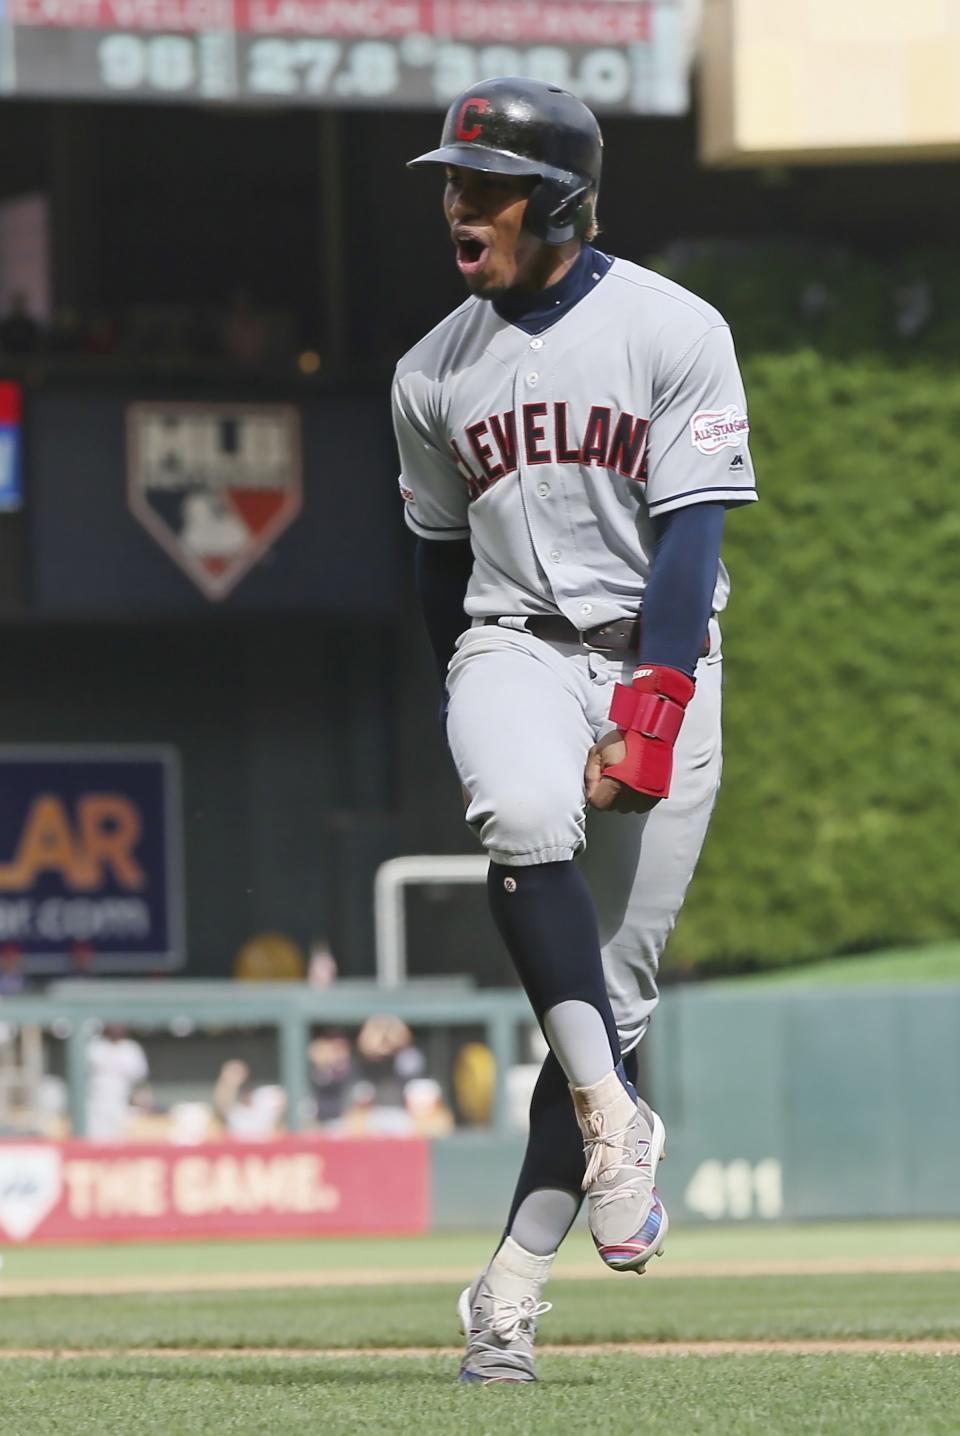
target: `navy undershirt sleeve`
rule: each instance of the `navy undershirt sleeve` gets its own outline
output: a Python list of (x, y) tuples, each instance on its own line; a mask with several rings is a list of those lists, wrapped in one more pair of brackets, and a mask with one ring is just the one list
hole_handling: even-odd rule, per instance
[(417, 538), (414, 569), (416, 587), (430, 641), (437, 662), (441, 683), (445, 684), (447, 666), (453, 655), (456, 641), (467, 625), (464, 609), (464, 600), (473, 562), (470, 540), (430, 541)]
[(683, 508), (653, 519), (656, 541), (652, 570), (644, 595), (640, 661), (647, 664), (667, 666), (681, 670), (692, 677), (701, 653), (711, 611), (720, 555), (725, 509), (721, 503), (700, 503)]

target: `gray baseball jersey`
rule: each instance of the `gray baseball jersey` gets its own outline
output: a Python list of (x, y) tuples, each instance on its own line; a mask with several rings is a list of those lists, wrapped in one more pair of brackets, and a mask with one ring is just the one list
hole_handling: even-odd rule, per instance
[[(744, 504), (756, 499), (744, 394), (729, 329), (716, 309), (671, 281), (620, 258), (607, 271), (594, 273), (595, 287), (545, 332), (534, 337), (500, 317), (490, 303), (471, 297), (420, 341), (399, 363), (392, 393), (407, 525), (424, 539), (471, 539), (475, 562), (465, 604), (469, 617), (560, 613), (581, 629), (638, 612), (655, 551), (651, 517), (703, 501)], [(716, 612), (725, 607), (730, 582), (721, 563), (713, 602)]]

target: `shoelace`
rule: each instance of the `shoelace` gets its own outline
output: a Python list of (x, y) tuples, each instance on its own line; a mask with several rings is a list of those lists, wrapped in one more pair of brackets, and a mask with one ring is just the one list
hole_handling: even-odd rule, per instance
[(469, 1339), (469, 1351), (475, 1354), (491, 1354), (497, 1366), (529, 1373), (533, 1350), (511, 1350), (509, 1345), (525, 1338), (532, 1346), (537, 1318), (553, 1309), (550, 1302), (538, 1302), (532, 1297), (523, 1298), (520, 1302), (493, 1297), (493, 1310), (488, 1322), (489, 1332), (498, 1338), (497, 1343), (483, 1340), (472, 1334)]
[[(615, 1188), (598, 1196), (596, 1202), (598, 1208), (621, 1198), (634, 1196), (645, 1180), (644, 1174), (631, 1159), (633, 1154), (625, 1139), (632, 1123), (607, 1134), (605, 1130), (604, 1112), (600, 1111), (589, 1114), (585, 1122), (589, 1133), (585, 1144), (589, 1151), (582, 1189), (587, 1192), (602, 1173), (627, 1172), (631, 1173), (631, 1180), (622, 1182)], [(625, 1160), (618, 1162), (610, 1161), (607, 1152), (620, 1152)]]
[(489, 1321), (489, 1329), (502, 1340), (510, 1344), (524, 1336), (532, 1339), (535, 1333), (535, 1321), (553, 1308), (550, 1302), (538, 1302), (532, 1297), (525, 1297), (519, 1302), (493, 1296), (493, 1311)]
[(495, 1340), (485, 1340), (471, 1328), (468, 1335), (467, 1361), (477, 1376), (499, 1369), (515, 1370), (528, 1379), (531, 1373), (536, 1319), (553, 1309), (550, 1302), (538, 1302), (534, 1296), (523, 1297), (520, 1301), (495, 1296), (488, 1288), (489, 1315), (481, 1317), (485, 1332)]
[[(537, 1302), (531, 1295), (518, 1302), (511, 1299), (494, 1297), (491, 1293), (492, 1311), (486, 1321), (487, 1329), (502, 1342), (511, 1344), (523, 1338), (532, 1342), (535, 1335), (536, 1319), (553, 1309), (550, 1302)], [(524, 1358), (521, 1353), (512, 1353), (471, 1333), (470, 1344), (474, 1349), (490, 1351), (507, 1358), (513, 1364), (522, 1364)]]

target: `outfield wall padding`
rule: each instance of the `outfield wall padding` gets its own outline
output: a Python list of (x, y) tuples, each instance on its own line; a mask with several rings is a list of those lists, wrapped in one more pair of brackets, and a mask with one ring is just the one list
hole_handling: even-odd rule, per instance
[(960, 1123), (956, 1117), (960, 1085), (960, 987), (842, 989), (755, 993), (719, 986), (670, 992), (648, 1033), (651, 1094), (667, 1124), (669, 1157), (660, 1170), (660, 1185), (674, 1214), (692, 1220), (959, 1217), (960, 1213)]

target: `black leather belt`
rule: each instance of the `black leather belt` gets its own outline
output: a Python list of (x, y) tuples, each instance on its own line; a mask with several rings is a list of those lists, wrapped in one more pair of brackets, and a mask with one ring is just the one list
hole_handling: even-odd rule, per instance
[[(524, 619), (512, 618), (502, 625), (499, 616), (486, 616), (481, 622), (486, 626), (520, 627), (537, 637), (550, 641), (577, 644), (588, 649), (606, 652), (624, 652), (639, 651), (643, 619), (639, 616), (614, 621), (580, 631), (562, 615), (530, 615)], [(706, 634), (701, 656), (706, 656), (710, 649), (710, 637)]]

